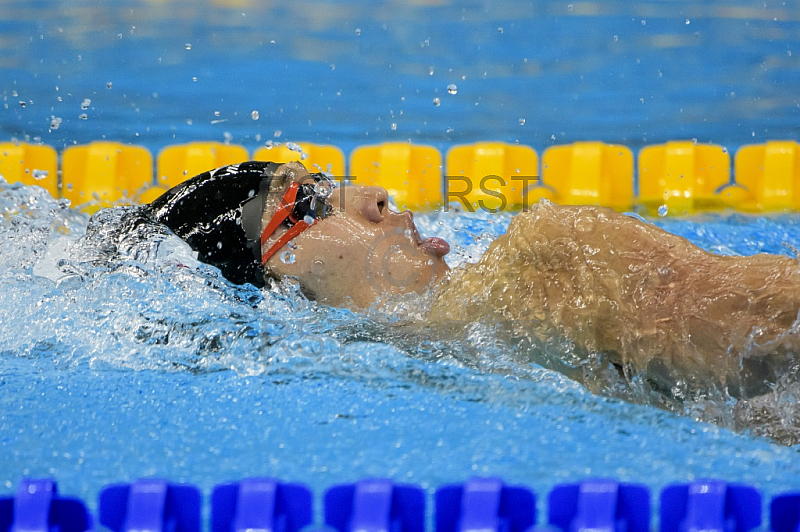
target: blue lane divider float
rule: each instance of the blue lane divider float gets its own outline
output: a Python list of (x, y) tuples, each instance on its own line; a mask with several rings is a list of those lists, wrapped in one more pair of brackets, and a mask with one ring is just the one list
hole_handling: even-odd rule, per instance
[(591, 479), (578, 483), (558, 485), (550, 493), (548, 504), (548, 522), (550, 526), (565, 532), (649, 532), (650, 524), (650, 493), (646, 487), (638, 484), (621, 483), (608, 479)]
[(385, 479), (366, 479), (352, 484), (338, 485), (327, 489), (324, 498), (324, 507), (325, 523), (339, 532), (425, 532), (425, 494), (421, 488), (413, 485), (397, 484)]
[(761, 494), (751, 486), (732, 484), (716, 480), (704, 480), (686, 484), (668, 486), (661, 492), (660, 519), (662, 532), (746, 532), (761, 525)]
[(217, 485), (212, 492), (211, 503), (211, 532), (246, 532), (256, 530), (260, 532), (296, 532), (313, 522), (313, 494), (309, 488), (301, 484), (283, 483), (267, 478), (251, 478), (238, 482)]
[(502, 480), (493, 478), (474, 478), (463, 484), (441, 486), (435, 493), (435, 532), (523, 532), (535, 524), (536, 519), (535, 496), (530, 490), (524, 487), (506, 486)]
[(192, 485), (172, 484), (162, 480), (145, 479), (137, 481), (132, 484), (118, 484), (105, 487), (100, 493), (98, 503), (99, 523), (114, 532), (201, 532), (201, 506), (202, 498), (199, 490)]
[(770, 508), (770, 528), (775, 532), (800, 532), (800, 491), (796, 492), (779, 495), (773, 498)]
[(35, 480), (25, 479), (20, 482), (16, 496), (0, 498), (0, 532), (83, 532), (92, 528), (92, 519), (83, 502), (77, 499), (58, 496), (56, 483), (51, 480)]
[[(441, 486), (435, 494), (435, 532), (612, 532), (650, 532), (650, 494), (645, 486), (602, 479), (555, 486), (548, 499), (548, 525), (536, 526), (535, 494), (525, 487), (506, 486), (501, 479), (475, 478), (463, 484)], [(264, 478), (254, 478), (216, 486), (211, 494), (211, 532), (297, 532), (313, 523), (313, 494), (307, 486)], [(113, 532), (201, 532), (202, 495), (196, 487), (159, 480), (141, 480), (131, 484), (116, 484), (105, 487), (98, 497), (99, 523)], [(370, 479), (329, 488), (324, 495), (325, 524), (339, 532), (425, 532), (425, 496), (422, 488), (381, 479)], [(761, 525), (761, 493), (753, 487), (713, 479), (665, 487), (660, 498), (660, 532), (749, 532)], [(58, 495), (54, 480), (22, 480), (14, 497), (0, 497), (0, 532), (85, 532), (93, 529), (93, 518), (82, 501)], [(775, 495), (770, 508), (770, 529), (776, 532), (800, 532), (800, 491)]]

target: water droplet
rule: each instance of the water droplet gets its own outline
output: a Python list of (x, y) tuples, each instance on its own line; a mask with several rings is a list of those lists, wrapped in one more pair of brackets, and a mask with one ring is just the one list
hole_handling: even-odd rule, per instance
[(106, 88), (109, 89), (113, 88), (112, 87), (112, 82), (110, 81), (109, 80), (106, 84)]
[(49, 173), (48, 171), (44, 170), (33, 169), (32, 175), (33, 179), (38, 180), (44, 179), (44, 178), (48, 177)]
[(457, 86), (454, 84), (450, 84), (448, 85), (447, 86), (447, 90), (449, 94), (453, 95), (457, 94), (458, 90)]
[(661, 217), (665, 217), (668, 213), (668, 207), (666, 204), (662, 204), (662, 205), (658, 207), (658, 215)]
[(86, 110), (90, 107), (91, 103), (91, 100), (87, 98), (83, 100), (83, 101), (81, 104), (81, 108), (82, 110)]
[(297, 248), (297, 244), (294, 238), (287, 243), (287, 247), (292, 250), (296, 250)]
[(294, 264), (296, 259), (295, 255), (289, 251), (285, 251), (280, 254), (280, 260), (285, 264)]
[(187, 50), (191, 50), (192, 48), (192, 44), (190, 43), (186, 43), (185, 45), (185, 49)]
[(525, 125), (526, 121), (526, 119), (524, 118), (519, 118), (518, 123), (519, 121), (519, 125)]
[(79, 118), (82, 120), (86, 120), (88, 119), (88, 115), (85, 113), (83, 113), (79, 115)]
[(251, 117), (254, 121), (259, 119), (259, 111), (257, 110), (253, 110), (251, 113)]
[(361, 34), (361, 30), (360, 28), (356, 28), (355, 31), (355, 35), (360, 36)]
[(310, 225), (314, 224), (315, 220), (313, 216), (309, 215), (305, 215), (303, 220), (306, 224)]
[(435, 97), (433, 100), (433, 105), (438, 107), (439, 105), (440, 107), (440, 99), (439, 97)]
[(298, 144), (294, 142), (286, 142), (285, 147), (286, 145), (286, 148), (292, 151), (303, 154), (303, 147)]

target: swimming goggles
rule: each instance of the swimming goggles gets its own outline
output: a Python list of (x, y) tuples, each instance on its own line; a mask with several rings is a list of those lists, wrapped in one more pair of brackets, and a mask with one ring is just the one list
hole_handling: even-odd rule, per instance
[(278, 207), (267, 225), (262, 232), (260, 240), (262, 247), (282, 224), (290, 227), (261, 257), (262, 264), (266, 264), (271, 257), (290, 241), (320, 220), (328, 216), (333, 210), (328, 200), (338, 183), (320, 172), (303, 177), (300, 181), (293, 181), (286, 190)]

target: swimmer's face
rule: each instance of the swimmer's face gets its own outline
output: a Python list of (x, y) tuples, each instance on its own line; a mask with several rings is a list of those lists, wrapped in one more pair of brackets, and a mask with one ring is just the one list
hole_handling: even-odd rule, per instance
[[(335, 189), (328, 201), (334, 209), (331, 214), (303, 232), (294, 239), (294, 245), (287, 245), (268, 261), (267, 266), (275, 275), (294, 277), (321, 302), (335, 306), (368, 307), (381, 296), (395, 294), (420, 293), (430, 287), (449, 270), (443, 258), (449, 251), (449, 245), (440, 238), (421, 239), (410, 211), (396, 212), (389, 209), (387, 191), (381, 187), (363, 187), (349, 186)], [(262, 249), (266, 249), (286, 231), (283, 227), (267, 241)]]

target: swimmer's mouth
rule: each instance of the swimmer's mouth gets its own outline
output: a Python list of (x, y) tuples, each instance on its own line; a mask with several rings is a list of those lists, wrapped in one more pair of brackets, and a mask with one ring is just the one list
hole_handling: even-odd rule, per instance
[(448, 242), (439, 237), (431, 237), (424, 239), (422, 239), (416, 226), (413, 220), (413, 215), (412, 213), (411, 222), (411, 227), (416, 245), (431, 254), (439, 258), (443, 257), (450, 252), (450, 246)]

